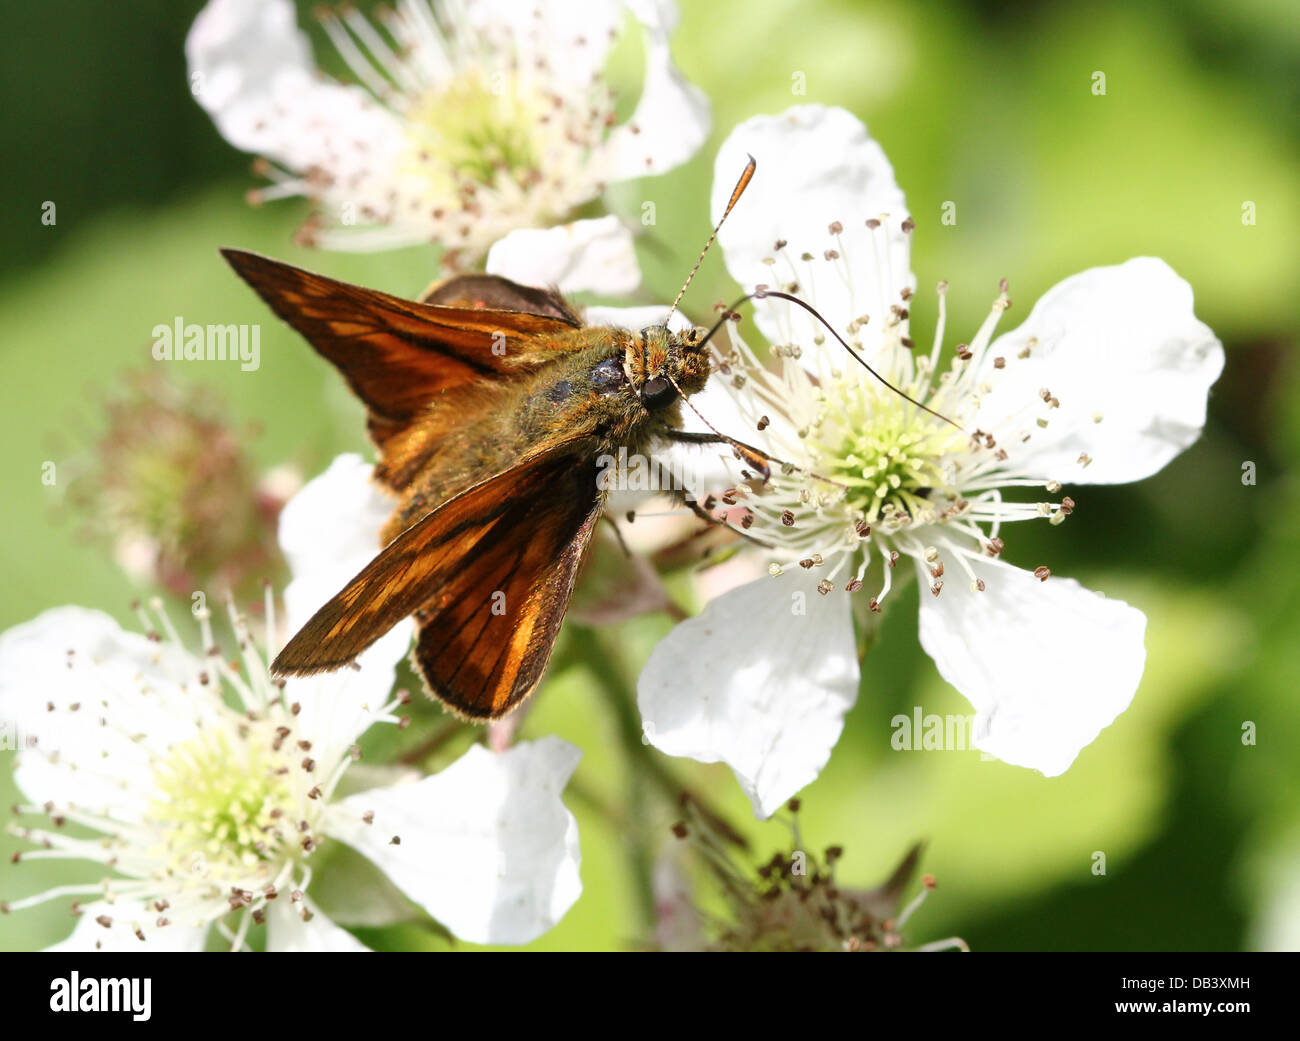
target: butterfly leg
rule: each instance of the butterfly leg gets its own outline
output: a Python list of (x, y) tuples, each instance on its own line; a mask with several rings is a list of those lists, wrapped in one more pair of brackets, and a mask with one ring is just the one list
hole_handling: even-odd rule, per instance
[(661, 460), (651, 457), (649, 461), (655, 486), (662, 494), (671, 499), (678, 506), (686, 506), (699, 518), (713, 525), (726, 525), (726, 521), (711, 515), (690, 492), (681, 487), (672, 470), (664, 464)]
[(782, 464), (782, 461), (758, 449), (729, 437), (707, 433), (692, 432), (669, 428), (658, 432), (664, 439), (678, 443), (698, 445), (725, 444), (732, 448), (740, 459), (757, 470), (764, 480), (771, 476), (770, 463)]
[(623, 551), (626, 558), (631, 558), (633, 555), (617, 523), (610, 514), (606, 513), (601, 516), (608, 524)]

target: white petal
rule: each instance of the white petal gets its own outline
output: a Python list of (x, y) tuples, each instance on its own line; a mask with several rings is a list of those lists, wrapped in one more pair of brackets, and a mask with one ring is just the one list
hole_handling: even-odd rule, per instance
[(851, 616), (845, 594), (821, 596), (809, 576), (788, 574), (777, 579), (766, 577), (731, 590), (709, 603), (701, 614), (678, 625), (655, 647), (638, 681), (638, 700), (648, 741), (667, 754), (729, 764), (760, 818), (769, 816), (820, 773), (842, 731), (844, 716), (856, 699), (859, 674)]
[[(626, 307), (592, 306), (585, 310), (586, 323), (590, 326), (605, 326), (631, 330), (639, 332), (651, 326), (663, 324), (668, 311), (668, 304), (648, 306)], [(678, 310), (669, 318), (668, 327), (671, 331), (678, 332), (692, 327), (692, 323)]]
[(297, 26), (294, 5), (286, 0), (211, 0), (196, 18), (185, 43), (192, 90), (228, 142), (241, 149), (271, 158), (298, 172), (319, 166), (341, 180), (349, 171), (345, 163), (382, 162), (387, 151), (400, 145), (400, 131), (394, 120), (359, 87), (345, 87), (323, 79), (314, 68), (307, 38)]
[(533, 59), (543, 58), (550, 64), (551, 74), (562, 87), (575, 92), (587, 88), (604, 68), (612, 40), (622, 27), (625, 11), (620, 0), (586, 0), (582, 3), (554, 2), (539, 3), (535, 0), (476, 0), (460, 8), (468, 22), (490, 39), (500, 40), (521, 51), (521, 57)]
[(105, 810), (122, 820), (138, 819), (154, 792), (151, 756), (195, 735), (208, 701), (182, 685), (196, 686), (203, 664), (169, 642), (157, 643), (140, 634), (123, 631), (109, 615), (76, 607), (55, 608), (0, 635), (0, 722), (14, 727), (21, 745), (35, 738), (35, 748), (22, 751), (13, 776), (30, 800)]
[(611, 180), (622, 180), (662, 173), (687, 161), (707, 139), (711, 125), (710, 104), (704, 92), (687, 81), (672, 60), (669, 37), (678, 20), (675, 5), (668, 0), (630, 0), (629, 5), (645, 29), (646, 63), (642, 92), (637, 107), (628, 121), (615, 129), (606, 145)]
[(517, 229), (493, 245), (486, 260), (486, 271), (530, 286), (555, 287), (566, 293), (587, 291), (609, 295), (629, 294), (639, 286), (641, 278), (631, 232), (613, 215), (593, 220), (582, 220), (550, 229)]
[[(1045, 293), (1019, 328), (995, 340), (989, 354), (1007, 358), (1004, 376), (986, 398), (974, 423), (996, 434), (1015, 462), (1033, 474), (1069, 483), (1123, 483), (1154, 474), (1198, 438), (1205, 421), (1207, 394), (1224, 366), (1223, 348), (1211, 330), (1194, 316), (1191, 287), (1159, 259), (1137, 257), (1121, 265), (1091, 269), (1066, 279)], [(1037, 395), (1045, 388), (1060, 400), (1060, 407), (1046, 411)], [(1004, 418), (1027, 404), (1033, 406), (1009, 427)], [(1017, 357), (1031, 337), (1037, 339), (1027, 360)], [(1083, 452), (1093, 459), (1086, 467), (1078, 461)], [(1035, 425), (1039, 415), (1048, 419), (1045, 429)], [(1020, 443), (1021, 431), (1031, 434), (1029, 443)]]
[[(48, 952), (67, 953), (103, 951), (117, 953), (201, 952), (204, 948), (209, 925), (190, 926), (172, 922), (164, 926), (157, 926), (161, 915), (148, 905), (119, 900), (114, 903), (98, 902), (84, 906), (73, 931), (68, 938), (44, 949)], [(142, 941), (133, 931), (138, 927), (145, 937)], [(111, 922), (107, 927), (99, 921), (102, 916)]]
[(1049, 777), (1063, 773), (1083, 749), (1130, 704), (1144, 671), (1146, 616), (1126, 603), (1089, 591), (1074, 580), (1052, 576), (1042, 583), (1029, 572), (994, 560), (974, 562), (975, 573), (987, 583), (985, 592), (973, 592), (953, 574), (937, 597), (928, 594), (929, 574), (918, 560), (921, 584), (920, 641), (944, 678), (962, 693), (976, 710), (974, 745), (1006, 762), (1036, 769)]
[(310, 952), (349, 953), (368, 952), (368, 948), (348, 932), (329, 919), (313, 907), (311, 921), (304, 921), (299, 913), (299, 907), (286, 893), (270, 903), (267, 919), (267, 950), (274, 952)]
[[(460, 938), (475, 943), (515, 944), (528, 942), (555, 925), (581, 893), (577, 825), (560, 796), (580, 757), (579, 750), (553, 736), (535, 742), (519, 744), (497, 756), (478, 744), (443, 772), (410, 785), (366, 791), (343, 800), (332, 821), (331, 832), (373, 860), (407, 895)], [(353, 820), (369, 810), (375, 813), (370, 826)]]
[[(393, 510), (393, 503), (371, 480), (372, 467), (355, 454), (338, 456), (324, 473), (307, 484), (285, 507), (280, 517), (279, 540), (294, 576), (284, 592), (289, 634), (297, 631), (318, 608), (340, 591), (380, 550), (380, 530)], [(339, 755), (373, 722), (374, 715), (389, 699), (396, 673), (395, 667), (409, 648), (413, 625), (409, 619), (401, 622), (357, 658), (357, 667), (289, 680), (285, 696), (301, 706), (298, 726), (304, 738), (317, 746), (319, 760), (326, 762)]]
[(413, 622), (406, 618), (356, 658), (356, 668), (346, 667), (332, 672), (288, 679), (284, 693), (289, 703), (298, 705), (297, 729), (300, 739), (312, 742), (314, 757), (323, 763), (337, 762), (346, 754), (359, 736), (371, 726), (392, 696), (397, 672), (396, 665), (407, 654), (413, 633)]
[[(916, 285), (909, 266), (909, 243), (900, 226), (908, 208), (888, 158), (860, 121), (845, 109), (803, 104), (776, 116), (757, 116), (737, 126), (722, 145), (715, 161), (711, 204), (714, 222), (721, 216), (750, 154), (758, 161), (755, 176), (718, 236), (729, 272), (747, 292), (762, 283), (776, 289), (797, 281), (798, 295), (813, 305), (842, 334), (850, 321), (869, 313), (871, 320), (858, 336), (867, 351), (873, 354), (891, 305), (900, 303), (900, 290)], [(825, 330), (809, 315), (780, 300), (755, 301), (758, 328), (774, 343), (799, 342), (806, 345)], [(837, 368), (844, 361), (841, 347), (827, 346)], [(874, 234), (865, 226), (866, 219), (882, 219), (888, 217)], [(840, 261), (824, 259), (830, 248), (840, 251)], [(778, 239), (788, 242), (779, 257), (773, 250)], [(844, 225), (838, 236), (828, 231), (832, 221)], [(806, 252), (814, 258), (806, 262), (799, 258)], [(763, 261), (776, 257), (774, 266)]]

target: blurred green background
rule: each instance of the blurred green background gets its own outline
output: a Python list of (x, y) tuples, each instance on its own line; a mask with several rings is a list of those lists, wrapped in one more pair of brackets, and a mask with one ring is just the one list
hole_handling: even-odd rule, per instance
[[(1075, 490), (1080, 509), (1067, 526), (1018, 532), (1017, 563), (1040, 561), (1140, 607), (1150, 616), (1147, 674), (1132, 707), (1060, 778), (1052, 780), (966, 752), (893, 752), (889, 720), (896, 712), (968, 712), (916, 646), (914, 590), (892, 605), (844, 735), (824, 775), (804, 793), (803, 834), (810, 849), (843, 844), (842, 883), (876, 884), (916, 839), (928, 839), (924, 865), (940, 882), (909, 931), (915, 941), (959, 933), (976, 949), (1227, 949), (1300, 946), (1300, 609), (1294, 577), (1300, 568), (1300, 494), (1291, 465), (1300, 449), (1300, 371), (1296, 364), (1300, 262), (1300, 22), (1289, 0), (1150, 6), (1115, 1), (1052, 6), (989, 3), (685, 0), (673, 51), (714, 102), (714, 138), (687, 167), (613, 193), (615, 209), (634, 216), (642, 199), (656, 199), (659, 223), (642, 254), (651, 299), (672, 296), (706, 229), (713, 152), (737, 120), (809, 100), (846, 106), (862, 118), (889, 154), (918, 223), (914, 257), (921, 288), (948, 279), (951, 338), (969, 338), (1005, 276), (1021, 318), (1044, 289), (1077, 270), (1145, 254), (1161, 256), (1194, 286), (1197, 313), (1227, 345), (1228, 369), (1212, 393), (1206, 436), (1155, 478), (1138, 485)], [(270, 316), (216, 256), (217, 246), (236, 245), (410, 296), (431, 280), (431, 254), (421, 251), (362, 256), (303, 251), (290, 238), (307, 207), (299, 201), (247, 208), (248, 158), (226, 145), (187, 92), (182, 40), (200, 3), (146, 0), (117, 5), (59, 0), (7, 9), (10, 49), (0, 69), (5, 167), (0, 293), (4, 385), (0, 628), (66, 602), (103, 608), (129, 622), (128, 602), (140, 593), (61, 506), (67, 483), (41, 484), (43, 461), (76, 476), (99, 429), (101, 396), (149, 362), (150, 329), (161, 321), (264, 323), (260, 372), (215, 365), (177, 367), (231, 412), (262, 467), (291, 461), (312, 475), (339, 450), (366, 449), (359, 412), (332, 371)], [(626, 773), (616, 716), (570, 641), (522, 733), (559, 733), (585, 750), (569, 801), (582, 826), (584, 897), (536, 948), (626, 948), (644, 937), (635, 865), (625, 854), (628, 831), (667, 845), (674, 811)], [(745, 826), (760, 860), (789, 841), (781, 823), (757, 824), (726, 769), (670, 764)], [(65, 904), (0, 918), (0, 949), (38, 948), (64, 936), (71, 923)], [(0, 895), (11, 898), (94, 873), (88, 866), (31, 864), (0, 876)], [(633, 678), (664, 617), (603, 634)], [(363, 934), (375, 946), (447, 946), (432, 933), (414, 927)], [(698, 307), (732, 293), (720, 260), (711, 258), (693, 292)], [(913, 312), (917, 342), (926, 342), (935, 317), (923, 291)], [(6, 752), (0, 752), (0, 805), (14, 801)], [(958, 202), (958, 225), (940, 226), (943, 201)], [(794, 71), (806, 73), (807, 96), (790, 95)], [(40, 223), (44, 201), (57, 203), (57, 225)], [(1092, 874), (1093, 851), (1106, 852), (1107, 875)], [(437, 709), (420, 709), (419, 726), (437, 727)], [(1106, 96), (1092, 94), (1094, 71), (1106, 73)], [(1256, 463), (1257, 484), (1242, 484), (1243, 462)], [(0, 834), (0, 862), (21, 844)], [(1257, 744), (1242, 744), (1246, 721), (1256, 724)], [(1256, 204), (1256, 225), (1241, 222), (1246, 201)]]

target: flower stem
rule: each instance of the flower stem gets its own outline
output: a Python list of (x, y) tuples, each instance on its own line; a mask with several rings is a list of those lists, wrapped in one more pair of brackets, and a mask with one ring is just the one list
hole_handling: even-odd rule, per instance
[(652, 928), (656, 923), (652, 873), (655, 848), (648, 830), (647, 783), (676, 809), (689, 803), (693, 811), (703, 817), (723, 839), (743, 849), (748, 849), (748, 840), (701, 796), (686, 786), (653, 752), (644, 740), (641, 720), (635, 705), (635, 691), (627, 678), (625, 666), (618, 651), (594, 629), (572, 625), (568, 631), (571, 652), (592, 674), (612, 711), (629, 769), (626, 813), (628, 850), (645, 924)]
[(656, 922), (653, 877), (654, 852), (648, 827), (646, 772), (641, 768), (645, 758), (640, 723), (634, 705), (634, 693), (626, 679), (619, 655), (604, 641), (595, 629), (571, 625), (569, 635), (571, 649), (597, 682), (614, 716), (620, 742), (627, 758), (626, 819), (625, 843), (638, 901), (638, 915), (643, 933), (652, 935)]

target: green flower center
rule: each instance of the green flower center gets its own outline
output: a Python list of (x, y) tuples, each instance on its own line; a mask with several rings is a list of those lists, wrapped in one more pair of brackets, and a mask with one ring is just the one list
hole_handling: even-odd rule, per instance
[(941, 461), (952, 445), (952, 431), (935, 427), (917, 418), (915, 408), (903, 402), (901, 406), (875, 397), (861, 422), (845, 424), (849, 432), (838, 446), (830, 450), (830, 477), (848, 487), (845, 504), (872, 524), (893, 515), (902, 519), (914, 519), (929, 508), (929, 498), (932, 492), (948, 487)]
[(150, 819), (163, 837), (165, 855), (170, 870), (207, 878), (224, 868), (243, 872), (284, 858), (292, 828), (292, 794), (282, 770), (287, 764), (273, 749), (274, 736), (269, 732), (233, 740), (227, 732), (206, 733), (174, 749), (155, 774), (157, 797), (151, 808)]
[(534, 127), (540, 115), (531, 104), (525, 103), (505, 72), (496, 72), (488, 80), (477, 70), (453, 81), (445, 88), (421, 100), (408, 115), (415, 127), (420, 148), (451, 169), (457, 177), (490, 187), (502, 175), (522, 185), (535, 176), (539, 163), (535, 142)]

